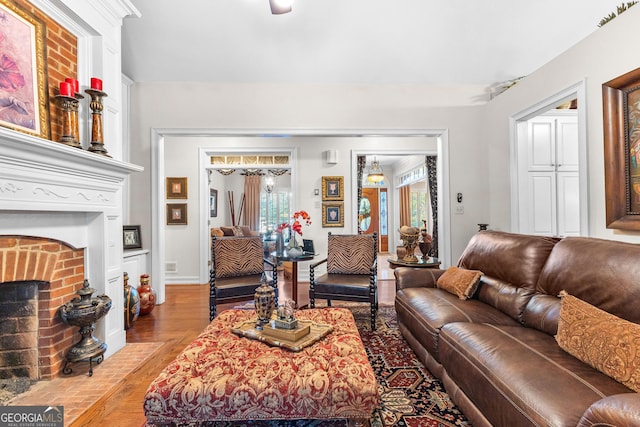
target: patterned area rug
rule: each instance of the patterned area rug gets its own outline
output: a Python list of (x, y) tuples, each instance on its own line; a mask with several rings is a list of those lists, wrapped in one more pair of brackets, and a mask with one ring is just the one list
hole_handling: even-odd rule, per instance
[[(399, 426), (404, 427), (436, 427), (471, 426), (459, 409), (453, 404), (440, 381), (436, 378), (419, 362), (399, 331), (397, 325), (395, 308), (387, 306), (379, 308), (376, 331), (371, 332), (368, 306), (344, 303), (338, 305), (350, 308), (353, 313), (370, 361), (378, 380), (381, 399), (381, 404), (371, 417), (371, 427)], [(202, 424), (201, 427), (348, 427), (346, 420), (299, 420), (270, 422), (264, 421), (230, 422), (214, 422)]]

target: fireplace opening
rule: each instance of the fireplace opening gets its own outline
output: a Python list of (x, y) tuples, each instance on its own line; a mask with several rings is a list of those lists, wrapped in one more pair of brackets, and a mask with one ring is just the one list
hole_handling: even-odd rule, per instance
[(15, 282), (5, 283), (0, 286), (0, 379), (9, 379), (17, 377), (35, 379), (39, 379), (38, 358), (38, 291), (41, 281), (19, 281)]
[(0, 380), (8, 380), (9, 385), (20, 388), (32, 381), (53, 379), (61, 375), (66, 353), (77, 340), (77, 329), (64, 323), (58, 311), (61, 306), (76, 296), (76, 292), (81, 289), (84, 279), (84, 249), (78, 249), (58, 240), (27, 236), (0, 236)]

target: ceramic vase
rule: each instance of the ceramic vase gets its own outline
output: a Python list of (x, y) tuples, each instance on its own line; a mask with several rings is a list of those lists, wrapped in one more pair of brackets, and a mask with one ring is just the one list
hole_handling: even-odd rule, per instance
[(139, 294), (136, 288), (128, 284), (129, 279), (128, 274), (124, 271), (124, 324), (125, 330), (131, 328), (137, 319), (140, 313), (140, 299)]
[(150, 314), (153, 310), (155, 306), (156, 296), (155, 292), (152, 288), (150, 284), (149, 274), (142, 274), (140, 277), (140, 285), (137, 289), (140, 299), (140, 314), (141, 316)]
[(256, 290), (254, 297), (255, 310), (257, 315), (256, 329), (262, 329), (262, 326), (270, 321), (275, 307), (275, 291), (273, 287), (269, 285), (265, 275), (263, 272), (261, 280), (261, 285)]

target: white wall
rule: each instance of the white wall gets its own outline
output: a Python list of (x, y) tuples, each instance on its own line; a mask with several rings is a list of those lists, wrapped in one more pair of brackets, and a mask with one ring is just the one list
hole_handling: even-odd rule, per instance
[[(404, 137), (398, 138), (384, 137), (326, 137), (297, 136), (288, 138), (274, 137), (170, 137), (165, 140), (165, 168), (167, 176), (187, 176), (189, 181), (188, 208), (188, 226), (165, 226), (165, 252), (166, 262), (176, 262), (178, 271), (166, 275), (166, 283), (197, 283), (199, 259), (196, 255), (197, 246), (206, 236), (199, 236), (200, 204), (208, 202), (199, 198), (197, 157), (200, 148), (214, 151), (218, 148), (232, 149), (236, 148), (245, 150), (254, 148), (255, 152), (270, 149), (296, 149), (297, 162), (293, 165), (298, 181), (290, 187), (295, 188), (291, 207), (292, 211), (305, 210), (311, 215), (313, 225), (303, 227), (303, 236), (314, 240), (316, 251), (326, 253), (326, 236), (328, 231), (335, 233), (352, 232), (351, 219), (353, 215), (351, 200), (356, 197), (352, 187), (350, 156), (351, 150), (365, 148), (383, 152), (394, 148), (400, 150), (425, 150), (436, 151), (436, 139), (431, 137)], [(314, 189), (321, 189), (322, 176), (345, 176), (345, 228), (322, 228), (321, 196), (314, 195)], [(226, 192), (222, 195), (219, 188), (218, 217), (210, 226), (230, 225), (230, 217), (227, 190), (234, 190), (236, 213), (237, 218), (240, 200), (243, 191), (244, 177), (237, 172), (221, 180), (222, 175), (214, 171), (213, 180)], [(338, 150), (340, 162), (332, 166), (326, 163), (324, 152), (329, 148)], [(308, 269), (308, 265), (304, 263), (299, 266), (302, 276)], [(284, 177), (277, 180), (288, 187), (290, 178)], [(167, 202), (181, 202), (176, 199)]]
[(490, 223), (492, 227), (510, 230), (510, 186), (509, 163), (510, 149), (509, 118), (581, 81), (585, 80), (588, 148), (589, 228), (591, 236), (640, 243), (639, 233), (606, 229), (605, 214), (603, 127), (602, 84), (640, 66), (640, 52), (635, 41), (640, 20), (640, 7), (633, 7), (557, 58), (545, 65), (513, 87), (497, 97), (486, 106), (483, 120), (485, 124), (482, 139), (488, 142), (489, 164), (486, 170), (490, 188)]
[[(477, 223), (487, 221), (489, 188), (482, 180), (468, 178), (483, 176), (488, 159), (486, 144), (480, 136), (481, 107), (433, 107), (434, 98), (425, 87), (412, 90), (406, 86), (390, 87), (283, 85), (262, 85), (183, 83), (137, 83), (132, 87), (131, 161), (145, 167), (145, 173), (132, 176), (131, 197), (137, 202), (131, 213), (131, 223), (141, 224), (144, 230), (151, 230), (151, 129), (200, 129), (202, 134), (227, 130), (246, 130), (247, 134), (267, 133), (269, 129), (312, 130), (329, 134), (357, 134), (359, 130), (447, 130), (448, 134), (450, 163), (446, 169), (450, 182), (450, 194), (465, 193), (465, 214), (445, 218), (450, 222), (452, 259), (456, 261), (469, 239), (477, 230)], [(321, 175), (343, 175), (346, 179), (351, 176), (350, 150), (390, 150), (398, 146), (383, 138), (357, 139), (300, 138), (296, 145), (299, 149), (298, 209), (309, 209), (315, 224), (321, 224), (320, 210), (316, 207), (313, 189), (321, 187)], [(330, 148), (338, 149), (340, 161), (338, 165), (326, 165), (323, 152)], [(345, 196), (348, 201), (352, 198), (349, 178), (346, 182)], [(150, 247), (150, 233), (143, 232), (144, 246)], [(350, 204), (345, 203), (345, 219), (352, 215)], [(289, 144), (290, 138), (277, 138), (280, 146)], [(184, 155), (192, 156), (188, 150), (170, 160), (174, 162)], [(234, 146), (228, 137), (221, 144), (225, 147)], [(239, 146), (246, 147), (247, 142), (238, 141)], [(328, 230), (320, 228), (319, 237)]]

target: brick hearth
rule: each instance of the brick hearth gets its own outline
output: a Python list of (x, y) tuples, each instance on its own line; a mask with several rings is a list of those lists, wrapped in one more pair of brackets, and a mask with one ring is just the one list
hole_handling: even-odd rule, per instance
[[(0, 324), (5, 325), (0, 331), (0, 341), (17, 343), (23, 357), (16, 359), (14, 354), (8, 356), (9, 363), (0, 364), (0, 378), (10, 378), (14, 376), (27, 376), (31, 378), (47, 380), (59, 376), (67, 350), (79, 339), (77, 328), (66, 325), (58, 314), (59, 307), (76, 296), (75, 294), (82, 286), (84, 278), (84, 249), (77, 249), (57, 240), (17, 236), (0, 236), (0, 301), (6, 303), (5, 308), (12, 307), (16, 310), (0, 310)], [(37, 344), (37, 369), (33, 368), (32, 359), (36, 353), (34, 348), (26, 349), (28, 343)], [(37, 294), (37, 303), (34, 308), (35, 299), (30, 300), (29, 294)], [(37, 335), (29, 324), (37, 322)], [(8, 348), (2, 345), (2, 354)], [(29, 312), (33, 312), (34, 316), (29, 317)]]

